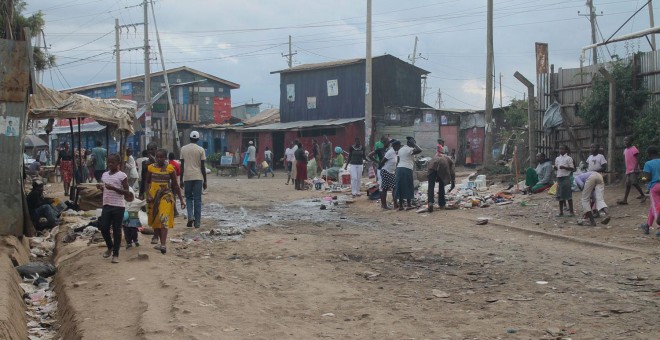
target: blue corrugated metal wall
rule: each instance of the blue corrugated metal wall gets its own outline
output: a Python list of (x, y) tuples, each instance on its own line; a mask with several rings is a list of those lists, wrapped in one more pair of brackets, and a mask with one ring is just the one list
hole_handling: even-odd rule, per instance
[[(332, 68), (281, 74), (280, 95), (280, 116), (282, 122), (343, 118), (358, 118), (364, 116), (365, 104), (365, 63), (361, 63)], [(338, 84), (338, 96), (328, 96), (327, 81), (336, 79)], [(295, 84), (295, 101), (291, 102), (286, 98), (287, 90), (287, 84)], [(307, 109), (307, 97), (316, 97), (316, 109)]]

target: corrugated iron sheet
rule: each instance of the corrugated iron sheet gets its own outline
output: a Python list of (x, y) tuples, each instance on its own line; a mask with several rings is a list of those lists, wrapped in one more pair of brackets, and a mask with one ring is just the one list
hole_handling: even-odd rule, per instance
[(311, 121), (282, 122), (278, 123), (264, 125), (252, 127), (244, 128), (243, 131), (272, 131), (298, 129), (302, 129), (318, 127), (335, 126), (340, 126), (348, 124), (359, 121), (363, 121), (365, 118), (345, 118), (343, 119), (315, 120)]
[(25, 133), (29, 72), (28, 51), (29, 43), (0, 39), (0, 65), (4, 65), (0, 70), (0, 160), (0, 174), (0, 222), (0, 235), (13, 235), (18, 236), (23, 235), (24, 217), (22, 174), (23, 166), (23, 137)]

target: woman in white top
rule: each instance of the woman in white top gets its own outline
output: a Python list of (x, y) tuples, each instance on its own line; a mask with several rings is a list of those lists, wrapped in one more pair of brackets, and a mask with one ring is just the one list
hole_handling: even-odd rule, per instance
[[(396, 182), (396, 176), (395, 176), (397, 161), (397, 157), (396, 153), (401, 147), (401, 142), (397, 140), (392, 140), (388, 142), (390, 146), (381, 159), (379, 165), (381, 180), (380, 193), (381, 207), (386, 210), (390, 209), (387, 204), (387, 194), (388, 190), (393, 190), (393, 196)], [(394, 208), (398, 209), (398, 205), (396, 200), (394, 200)]]
[(418, 147), (413, 137), (407, 137), (407, 144), (399, 149), (397, 153), (399, 159), (396, 170), (395, 192), (394, 190), (395, 200), (398, 200), (398, 210), (404, 210), (403, 204), (403, 200), (406, 199), (406, 208), (412, 208), (412, 200), (414, 196), (414, 181), (413, 177), (414, 161), (413, 156), (422, 152), (421, 148)]

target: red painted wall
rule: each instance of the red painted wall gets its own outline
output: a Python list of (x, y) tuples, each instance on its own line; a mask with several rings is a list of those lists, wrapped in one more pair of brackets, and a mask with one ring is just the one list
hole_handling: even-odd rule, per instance
[(213, 97), (213, 122), (215, 123), (222, 124), (231, 117), (231, 97)]

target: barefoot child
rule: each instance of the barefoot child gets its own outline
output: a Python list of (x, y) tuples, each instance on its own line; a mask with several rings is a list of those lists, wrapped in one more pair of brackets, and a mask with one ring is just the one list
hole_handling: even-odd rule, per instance
[(167, 152), (163, 149), (156, 151), (156, 162), (148, 166), (148, 170), (146, 180), (149, 191), (147, 192), (148, 214), (148, 224), (154, 229), (154, 234), (159, 236), (160, 244), (153, 247), (165, 255), (166, 251), (166, 244), (168, 228), (173, 228), (175, 203), (174, 194), (178, 196), (182, 209), (186, 208), (185, 199), (184, 201), (178, 184), (174, 167), (167, 162)]
[(628, 204), (627, 200), (632, 186), (633, 186), (639, 191), (639, 196), (635, 198), (643, 200), (644, 201), (646, 197), (643, 192), (638, 182), (639, 173), (638, 150), (632, 143), (633, 141), (632, 136), (626, 136), (624, 139), (625, 150), (624, 148), (624, 159), (626, 171), (626, 180), (625, 182), (626, 186), (624, 198), (620, 200), (617, 200), (617, 204), (622, 205)]
[[(129, 190), (127, 175), (123, 172), (119, 171), (119, 167), (121, 160), (118, 154), (114, 153), (107, 156), (107, 163), (108, 171), (104, 172), (101, 177), (101, 183), (97, 183), (97, 188), (103, 191), (103, 206), (101, 216), (99, 221), (101, 232), (107, 246), (107, 251), (103, 253), (103, 257), (107, 258), (112, 255), (111, 263), (118, 263), (119, 250), (121, 242), (122, 234), (121, 228), (125, 210), (125, 199), (129, 201), (133, 200), (133, 195)], [(112, 227), (112, 238), (110, 235), (110, 227)]]
[(570, 175), (575, 171), (573, 159), (568, 155), (570, 151), (567, 145), (562, 145), (559, 149), (560, 154), (555, 161), (555, 167), (557, 175), (557, 191), (556, 196), (559, 201), (559, 213), (557, 217), (564, 216), (564, 207), (566, 202), (568, 202), (569, 213), (568, 217), (573, 217), (574, 213), (572, 195)]

